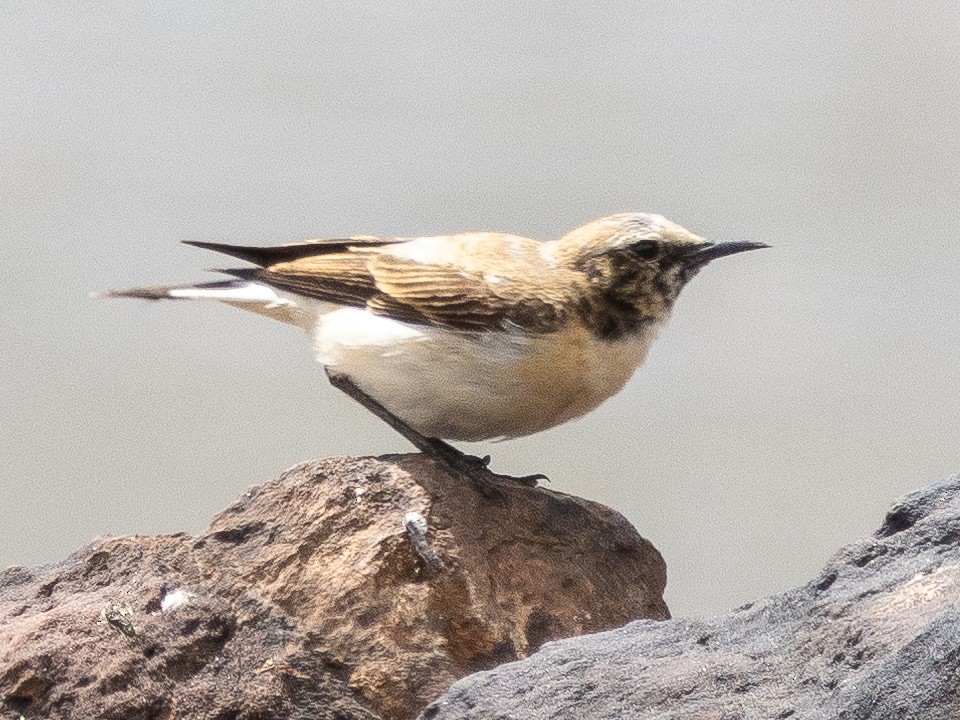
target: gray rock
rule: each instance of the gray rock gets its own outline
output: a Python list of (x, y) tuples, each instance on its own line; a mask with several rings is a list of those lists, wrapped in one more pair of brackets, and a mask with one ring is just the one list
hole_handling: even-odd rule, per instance
[(876, 535), (843, 548), (816, 579), (801, 588), (756, 602), (708, 620), (637, 621), (617, 630), (549, 643), (527, 659), (461, 679), (422, 713), (423, 720), (520, 720), (576, 718), (635, 718), (701, 720), (837, 718), (843, 720), (936, 720), (960, 717), (960, 480), (960, 476), (907, 496), (891, 509)]

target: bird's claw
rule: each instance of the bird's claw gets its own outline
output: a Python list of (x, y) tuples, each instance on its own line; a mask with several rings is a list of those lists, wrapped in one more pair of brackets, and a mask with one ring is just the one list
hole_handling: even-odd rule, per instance
[(474, 466), (472, 471), (464, 472), (468, 475), (477, 483), (485, 483), (490, 480), (496, 480), (509, 482), (513, 482), (530, 487), (536, 487), (539, 480), (549, 480), (547, 476), (541, 473), (534, 474), (523, 476), (515, 476), (493, 472), (489, 467), (491, 457), (487, 455), (481, 458), (476, 456), (464, 455), (464, 459)]

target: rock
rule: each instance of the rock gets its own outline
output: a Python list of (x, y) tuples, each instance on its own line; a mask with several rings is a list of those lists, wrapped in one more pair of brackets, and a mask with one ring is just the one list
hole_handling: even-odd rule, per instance
[(205, 534), (110, 538), (91, 544), (60, 563), (35, 570), (13, 566), (0, 574), (0, 707), (8, 717), (119, 720), (268, 720), (273, 718), (388, 719), (413, 717), (459, 677), (528, 655), (548, 640), (618, 627), (635, 618), (668, 618), (662, 595), (666, 574), (661, 556), (620, 515), (602, 506), (541, 488), (505, 485), (502, 496), (492, 500), (478, 494), (468, 482), (449, 477), (420, 455), (376, 459), (331, 459), (299, 465), (272, 482), (253, 488), (215, 518)]
[(704, 620), (640, 621), (614, 631), (547, 644), (530, 658), (462, 679), (423, 713), (423, 720), (587, 718), (655, 718), (659, 720), (730, 720), (739, 719), (944, 720), (960, 717), (960, 476), (904, 498), (890, 511), (878, 533), (841, 550), (818, 577), (802, 588), (746, 605), (722, 616)]

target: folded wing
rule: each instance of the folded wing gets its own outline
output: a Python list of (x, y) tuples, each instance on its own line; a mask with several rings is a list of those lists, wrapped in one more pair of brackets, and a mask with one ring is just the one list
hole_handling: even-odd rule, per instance
[(543, 263), (539, 259), (539, 241), (495, 233), (474, 233), (466, 235), (408, 240), (370, 237), (314, 241), (262, 248), (195, 242), (189, 244), (221, 252), (256, 264), (261, 267), (224, 271), (234, 276), (258, 282), (283, 290), (338, 304), (365, 307), (376, 314), (411, 323), (441, 326), (463, 331), (478, 332), (515, 327), (531, 332), (554, 332), (565, 320), (563, 306), (574, 280), (573, 273), (556, 269), (550, 283), (542, 283)]

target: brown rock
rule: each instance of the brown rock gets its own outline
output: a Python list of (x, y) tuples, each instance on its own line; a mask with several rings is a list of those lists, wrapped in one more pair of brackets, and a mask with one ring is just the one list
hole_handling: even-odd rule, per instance
[[(411, 718), (459, 677), (528, 655), (546, 641), (620, 626), (633, 618), (668, 618), (662, 595), (666, 574), (661, 556), (619, 514), (599, 505), (544, 489), (509, 485), (498, 500), (486, 499), (464, 481), (449, 477), (420, 456), (394, 456), (381, 459), (330, 459), (298, 465), (274, 481), (252, 489), (218, 516), (205, 534), (115, 538), (94, 543), (56, 565), (32, 571), (14, 566), (0, 574), (0, 702), (5, 711), (38, 718), (266, 720), (272, 718)], [(415, 527), (425, 520), (429, 529), (422, 538)]]

